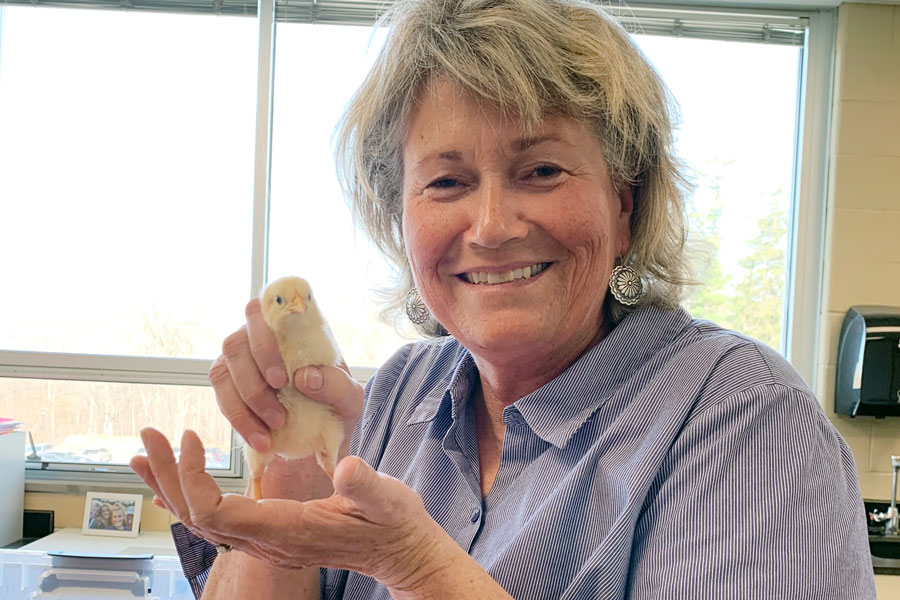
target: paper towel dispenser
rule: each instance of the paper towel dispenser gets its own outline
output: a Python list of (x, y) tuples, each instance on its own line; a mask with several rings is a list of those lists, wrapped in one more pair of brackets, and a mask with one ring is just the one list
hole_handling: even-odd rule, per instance
[(900, 416), (900, 307), (870, 306), (852, 306), (844, 318), (839, 340), (836, 371), (835, 413), (853, 416), (869, 415), (877, 417)]

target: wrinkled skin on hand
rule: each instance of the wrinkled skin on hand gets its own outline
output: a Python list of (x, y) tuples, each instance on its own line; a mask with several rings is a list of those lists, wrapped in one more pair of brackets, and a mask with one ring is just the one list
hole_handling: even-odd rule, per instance
[[(224, 544), (280, 568), (295, 569), (311, 566), (349, 569), (374, 577), (386, 586), (402, 591), (411, 589), (428, 575), (424, 571), (443, 563), (428, 554), (441, 543), (456, 544), (428, 515), (418, 494), (394, 478), (378, 473), (357, 457), (349, 457), (349, 439), (363, 409), (364, 391), (343, 363), (340, 367), (305, 367), (290, 374), (296, 387), (312, 400), (326, 403), (345, 424), (345, 440), (341, 446), (333, 483), (312, 457), (300, 460), (271, 459), (262, 480), (263, 500), (258, 502), (239, 494), (222, 494), (214, 480), (206, 471), (204, 449), (198, 435), (187, 430), (182, 437), (180, 461), (176, 463), (169, 439), (151, 427), (140, 432), (148, 456), (134, 456), (130, 465), (155, 493), (154, 503), (170, 511), (196, 535), (214, 544)], [(256, 450), (266, 451), (271, 443), (270, 432), (284, 425), (284, 407), (277, 401), (276, 390), (286, 384), (288, 376), (273, 333), (263, 321), (259, 300), (254, 297), (245, 308), (247, 323), (225, 339), (222, 354), (213, 364), (209, 374), (221, 412), (241, 436)]]
[(396, 479), (376, 472), (357, 457), (346, 457), (337, 466), (334, 481), (335, 494), (327, 498), (306, 501), (267, 499), (256, 502), (242, 495), (221, 493), (212, 476), (205, 472), (204, 447), (194, 431), (186, 431), (181, 442), (181, 460), (176, 462), (169, 441), (158, 431), (148, 428), (140, 432), (148, 457), (134, 457), (131, 465), (156, 494), (155, 503), (167, 509), (195, 534), (215, 544), (225, 544), (279, 567), (293, 569), (314, 566), (349, 569), (374, 577), (385, 585), (401, 589), (411, 586), (420, 577), (422, 565), (435, 564), (427, 557), (445, 534), (426, 512), (418, 494)]

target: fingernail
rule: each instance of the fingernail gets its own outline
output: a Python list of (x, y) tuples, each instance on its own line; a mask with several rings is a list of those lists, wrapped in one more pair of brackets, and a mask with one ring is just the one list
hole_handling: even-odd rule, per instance
[(266, 371), (266, 379), (269, 385), (274, 388), (280, 388), (284, 386), (287, 380), (287, 376), (283, 368), (273, 366), (268, 368)]
[(321, 389), (323, 385), (323, 375), (321, 369), (315, 366), (309, 366), (304, 369), (303, 379), (305, 388), (311, 391), (317, 391)]
[(284, 412), (277, 409), (268, 409), (263, 412), (263, 420), (271, 429), (278, 429), (282, 427), (285, 420)]
[(248, 442), (251, 447), (258, 452), (264, 452), (268, 450), (270, 446), (270, 442), (269, 437), (265, 435), (260, 433), (254, 433), (249, 436)]

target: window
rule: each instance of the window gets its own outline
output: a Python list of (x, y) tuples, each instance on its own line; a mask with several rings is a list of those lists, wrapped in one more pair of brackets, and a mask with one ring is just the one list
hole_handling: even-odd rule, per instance
[[(401, 333), (378, 319), (379, 310), (377, 290), (390, 286), (392, 274), (390, 268), (361, 232), (355, 230), (336, 177), (331, 141), (333, 132), (346, 104), (365, 76), (383, 41), (383, 31), (374, 36), (371, 27), (327, 25), (288, 22), (276, 24), (273, 93), (270, 213), (268, 239), (268, 273), (270, 281), (285, 275), (299, 275), (308, 279), (314, 288), (348, 365), (374, 367), (384, 362), (403, 344), (417, 337), (410, 327)], [(325, 50), (328, 61), (312, 61), (309, 57)]]
[(705, 285), (694, 290), (684, 303), (694, 317), (708, 319), (760, 340), (784, 353), (786, 349), (787, 294), (789, 289), (790, 227), (794, 171), (795, 140), (799, 115), (797, 97), (801, 72), (802, 46), (638, 35), (637, 41), (663, 77), (680, 104), (682, 117), (677, 138), (678, 153), (688, 167), (697, 188), (687, 203), (692, 237), (707, 244), (708, 255), (699, 270)]
[[(0, 11), (0, 266), (10, 293), (0, 295), (0, 414), (24, 421), (45, 460), (32, 463), (29, 480), (108, 476), (141, 450), (138, 429), (152, 424), (177, 441), (183, 428), (197, 429), (210, 449), (206, 466), (223, 475), (240, 476), (235, 437), (219, 413), (205, 375), (225, 336), (243, 322), (243, 305), (265, 280), (292, 273), (307, 277), (315, 288), (348, 362), (362, 379), (412, 335), (379, 323), (376, 289), (390, 284), (391, 272), (351, 222), (334, 174), (331, 134), (341, 112), (384, 39), (370, 28), (379, 3), (264, 1), (238, 0), (192, 2), (190, 10), (218, 14), (185, 14), (183, 2), (132, 0), (130, 11), (54, 8), (25, 0), (11, 0)], [(613, 7), (680, 101), (682, 116), (677, 149), (693, 171), (697, 188), (689, 206), (694, 227), (715, 251), (704, 272), (709, 284), (686, 302), (691, 312), (758, 337), (798, 360), (816, 363), (813, 356), (792, 355), (792, 340), (817, 312), (818, 277), (802, 265), (815, 263), (821, 240), (821, 208), (814, 208), (825, 156), (802, 152), (826, 130), (828, 98), (821, 74), (827, 70), (829, 14)], [(105, 1), (67, 0), (52, 3), (104, 7)], [(811, 384), (814, 372), (797, 366)], [(127, 481), (115, 472), (108, 481)]]
[[(225, 336), (240, 324), (250, 288), (250, 264), (256, 64), (256, 22), (251, 18), (10, 6), (3, 11), (0, 45), (0, 259), (6, 292), (0, 296), (0, 347), (7, 351), (30, 351), (35, 366), (42, 365), (51, 377), (97, 378), (93, 382), (47, 379), (35, 368), (28, 378), (0, 378), (0, 411), (24, 422), (50, 462), (102, 463), (111, 472), (141, 449), (139, 429), (152, 424), (177, 440), (185, 427), (195, 428), (217, 454), (210, 467), (231, 469), (231, 434), (227, 421), (221, 417), (204, 377)], [(88, 372), (63, 374), (46, 363), (61, 356), (79, 357)], [(194, 370), (192, 385), (179, 385), (179, 375), (160, 376), (154, 369), (173, 370), (176, 363)], [(125, 356), (104, 379), (97, 371), (114, 368), (109, 356)]]

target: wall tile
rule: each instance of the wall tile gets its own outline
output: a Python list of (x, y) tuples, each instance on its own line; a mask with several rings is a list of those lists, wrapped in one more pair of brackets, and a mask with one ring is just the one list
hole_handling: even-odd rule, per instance
[(832, 167), (834, 171), (834, 205), (839, 208), (900, 209), (900, 157), (886, 156), (862, 156), (839, 153), (834, 159)]
[(896, 49), (900, 49), (900, 6), (894, 6), (894, 26), (892, 39), (893, 43), (893, 47)]
[(876, 596), (878, 600), (900, 600), (900, 577), (882, 574), (877, 574), (874, 576), (875, 584)]
[[(885, 126), (882, 134), (886, 139), (885, 150), (886, 154), (893, 156), (900, 156), (900, 103), (893, 103), (887, 105), (887, 110)], [(900, 16), (900, 8), (896, 13)], [(900, 100), (900, 94), (898, 94), (898, 100)]]
[(838, 146), (842, 154), (883, 155), (887, 153), (888, 139), (884, 134), (888, 121), (889, 110), (892, 106), (887, 103), (876, 102), (844, 101), (841, 105), (840, 119), (838, 128), (837, 139)]
[[(879, 304), (900, 305), (900, 163), (900, 57), (900, 6), (888, 6), (844, 3), (838, 9), (838, 42), (835, 54), (835, 95), (827, 222), (825, 276), (820, 327), (819, 365), (816, 390), (826, 412), (853, 449), (863, 498), (886, 500), (891, 490), (890, 454), (900, 452), (900, 418), (879, 421), (869, 418), (855, 418), (833, 415), (834, 364), (841, 320), (851, 304)], [(880, 231), (875, 241), (865, 239), (865, 231)], [(890, 46), (886, 43), (888, 23), (891, 23)]]
[(836, 367), (837, 348), (841, 329), (845, 314), (841, 312), (828, 312), (822, 314), (820, 318), (823, 326), (819, 336), (820, 344), (818, 355), (820, 363), (829, 367)]
[(865, 4), (849, 4), (845, 3), (839, 6), (838, 44), (862, 47), (891, 47), (894, 27), (894, 11), (892, 6)]
[(850, 100), (892, 102), (896, 99), (898, 86), (900, 86), (900, 75), (896, 72), (900, 66), (900, 55), (892, 49), (870, 48), (845, 46), (842, 50), (842, 60), (839, 97), (843, 101)]
[(873, 472), (881, 472), (892, 473), (890, 459), (891, 455), (900, 455), (900, 417), (892, 417), (874, 421), (872, 426), (872, 442), (869, 459), (869, 470)]
[(883, 246), (883, 255), (887, 262), (900, 262), (900, 210), (889, 210), (883, 212), (883, 225), (884, 229)]
[(892, 262), (840, 260), (834, 259), (832, 263), (832, 273), (828, 299), (828, 310), (832, 312), (845, 312), (852, 305), (877, 305), (900, 306), (900, 263)]
[[(82, 529), (85, 504), (85, 494), (78, 495), (49, 493), (27, 492), (25, 496), (25, 508), (31, 510), (53, 510), (55, 528), (61, 528), (68, 527)], [(175, 519), (170, 513), (152, 504), (151, 497), (145, 497), (142, 505), (141, 526), (141, 531), (167, 531), (170, 525)]]
[(880, 472), (871, 472), (866, 469), (864, 465), (857, 461), (857, 466), (862, 497), (867, 500), (888, 501), (891, 493), (892, 474)]
[(870, 261), (874, 257), (882, 256), (881, 252), (885, 246), (884, 238), (887, 234), (884, 216), (887, 211), (882, 210), (866, 209), (837, 208), (834, 212), (834, 217), (832, 229), (832, 260)]

